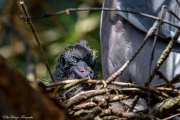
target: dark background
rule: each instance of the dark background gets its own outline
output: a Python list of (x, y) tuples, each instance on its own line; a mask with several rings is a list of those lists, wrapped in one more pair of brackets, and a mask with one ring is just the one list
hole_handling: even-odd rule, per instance
[[(23, 75), (28, 77), (31, 80), (35, 79), (38, 80), (46, 79), (47, 81), (50, 77), (43, 62), (43, 58), (40, 53), (31, 30), (27, 24), (25, 24), (24, 20), (19, 18), (22, 14), (18, 6), (19, 2), (18, 0), (0, 0), (0, 54), (7, 59), (10, 65), (18, 69)], [(33, 22), (45, 51), (47, 57), (52, 71), (53, 71), (56, 59), (59, 53), (61, 53), (67, 46), (71, 45), (80, 40), (83, 39), (87, 40), (90, 46), (97, 51), (98, 68), (99, 79), (102, 78), (100, 54), (100, 39), (99, 35), (100, 23), (100, 19), (101, 11), (92, 11), (90, 12), (84, 11), (82, 12), (74, 12), (69, 15), (65, 14), (58, 15), (46, 18), (40, 19), (33, 19)], [(102, 7), (102, 0), (24, 0), (27, 6), (32, 17), (42, 15), (46, 13), (51, 13), (62, 10), (67, 8), (96, 7)]]

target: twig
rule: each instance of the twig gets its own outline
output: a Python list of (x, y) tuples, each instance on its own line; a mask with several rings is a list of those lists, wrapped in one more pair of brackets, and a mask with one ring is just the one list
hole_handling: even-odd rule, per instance
[(120, 114), (121, 116), (129, 119), (133, 119), (144, 120), (153, 120), (151, 119), (156, 120), (154, 116), (146, 114), (140, 113), (128, 112), (130, 113), (125, 112)]
[(113, 85), (117, 85), (123, 87), (137, 88), (138, 88), (142, 91), (148, 91), (158, 95), (159, 96), (168, 97), (168, 95), (163, 92), (158, 90), (154, 88), (155, 89), (151, 88), (148, 88), (137, 85), (131, 83), (127, 83), (114, 81), (115, 82), (110, 83)]
[(132, 56), (130, 60), (126, 61), (124, 65), (114, 73), (107, 79), (107, 83), (112, 82), (114, 80), (124, 72), (124, 71), (135, 58), (139, 53), (147, 42), (149, 37), (153, 35), (155, 32), (155, 31), (157, 28), (159, 24), (157, 21), (153, 24), (153, 25), (149, 30), (146, 35), (143, 41), (143, 42), (137, 51), (138, 52), (135, 52), (133, 56)]
[(131, 104), (130, 108), (128, 108), (127, 112), (132, 112), (137, 103), (139, 99), (139, 96), (136, 95), (133, 100), (132, 104)]
[(65, 101), (64, 105), (66, 109), (67, 108), (71, 107), (71, 106), (76, 104), (84, 100), (86, 100), (94, 96), (103, 94), (111, 90), (109, 89), (110, 90), (106, 89), (102, 89), (100, 90), (93, 90), (82, 92), (81, 92), (78, 94), (74, 96), (66, 101)]
[(88, 114), (81, 119), (85, 120), (93, 120), (91, 119), (95, 118), (95, 116), (102, 112), (102, 109), (101, 108), (97, 106), (97, 107), (94, 108), (89, 110), (84, 110), (82, 109), (74, 113), (74, 116), (81, 116), (85, 114)]
[[(147, 89), (145, 92), (144, 90), (142, 91), (141, 89), (135, 88), (123, 88), (119, 89), (116, 89), (121, 93), (119, 94), (131, 95), (135, 96), (133, 95), (146, 96), (147, 94)], [(171, 97), (163, 92), (160, 92), (156, 90), (148, 90), (151, 92), (156, 94), (157, 95), (159, 96), (155, 96), (159, 99), (162, 100), (165, 98), (167, 98)]]
[(171, 88), (175, 88), (173, 84), (172, 85), (172, 81), (169, 80), (163, 75), (164, 74), (159, 71), (157, 71), (156, 74), (157, 75), (166, 82), (167, 85), (173, 87)]
[(79, 104), (73, 107), (73, 110), (78, 110), (86, 108), (93, 107), (97, 106), (97, 104), (93, 102), (84, 102), (86, 103)]
[(177, 74), (171, 81), (172, 83), (176, 83), (180, 82), (180, 74)]
[[(73, 84), (75, 85), (80, 84), (78, 83), (82, 83), (86, 82), (84, 83), (95, 84), (102, 84), (102, 80), (88, 80), (85, 78), (81, 79), (67, 80), (65, 80), (57, 83), (53, 83), (46, 86), (49, 90), (50, 88), (54, 87), (61, 86), (68, 84)], [(110, 83), (109, 83), (107, 87), (107, 88), (111, 88), (111, 85), (115, 85), (120, 87), (120, 89), (123, 87), (133, 88), (137, 88), (141, 90), (141, 91), (145, 91), (145, 93), (148, 89), (148, 88), (137, 85), (136, 84), (123, 82), (114, 81)], [(154, 88), (155, 89), (149, 89), (150, 93), (151, 91), (152, 93), (158, 95), (156, 96), (161, 96), (166, 98), (169, 97), (168, 95), (163, 92), (163, 90), (161, 91), (158, 90)], [(77, 84), (75, 84), (73, 83), (77, 83)]]
[(180, 2), (177, 0), (176, 1), (180, 8)]
[(127, 118), (122, 118), (121, 116), (121, 118), (117, 115), (111, 115), (107, 116), (101, 117), (103, 118), (99, 120), (127, 120)]
[(40, 41), (34, 26), (31, 20), (29, 13), (25, 4), (23, 1), (20, 1), (20, 4), (22, 8), (23, 12), (26, 17), (25, 21), (27, 22), (30, 27), (33, 34), (37, 43), (41, 53), (44, 59), (44, 62), (46, 66), (52, 81), (52, 82), (56, 82), (55, 81), (53, 77), (52, 73), (50, 69), (48, 61), (42, 46), (41, 45)]
[(98, 103), (99, 106), (105, 106), (107, 103), (108, 101), (108, 103), (115, 102), (123, 100), (125, 100), (129, 97), (125, 95), (119, 95), (109, 94), (111, 95), (104, 94), (106, 95), (96, 96), (90, 99), (90, 101), (92, 101), (96, 103)]
[(92, 120), (93, 119), (102, 112), (102, 109), (101, 108), (97, 106), (98, 107), (93, 108), (91, 112), (89, 112), (86, 116), (81, 119), (85, 120)]
[(171, 120), (176, 117), (179, 116), (180, 116), (180, 113), (176, 113), (178, 114), (175, 114), (161, 120)]
[(163, 117), (165, 115), (169, 114), (169, 110), (170, 111), (172, 111), (170, 113), (172, 113), (176, 111), (180, 108), (180, 96), (178, 96), (176, 97), (164, 100), (163, 102), (159, 103), (155, 106), (154, 106), (153, 110), (153, 114), (156, 116)]
[(174, 14), (174, 10), (173, 12), (169, 7), (165, 6), (164, 8), (171, 14), (175, 17), (176, 17), (176, 20), (177, 18), (180, 22), (180, 19), (178, 15), (177, 16), (175, 12)]
[[(49, 14), (45, 14), (41, 16), (30, 16), (27, 18), (36, 19), (40, 19), (49, 17), (57, 15), (64, 14), (64, 13), (68, 15), (72, 12), (85, 11), (117, 11), (129, 13), (142, 16), (150, 18), (154, 20), (159, 20), (159, 17), (158, 17), (144, 13), (141, 13), (132, 11), (124, 10), (113, 8), (69, 8), (64, 10), (63, 10)], [(174, 24), (169, 22), (170, 21), (164, 20), (163, 19), (163, 23), (165, 23), (177, 28), (180, 28), (180, 27)], [(20, 17), (23, 18), (25, 17)]]
[[(65, 108), (67, 108), (71, 107), (71, 106), (76, 104), (82, 101), (84, 101), (95, 96), (104, 94), (113, 90), (114, 89), (100, 89), (98, 90), (93, 90), (80, 92), (80, 93), (74, 96), (63, 103)], [(137, 88), (124, 88), (120, 89), (116, 89), (122, 94), (129, 95), (134, 95), (132, 96), (137, 95), (144, 96), (146, 95), (146, 91), (143, 91)], [(160, 97), (162, 96), (166, 98), (169, 96), (165, 96), (164, 94), (160, 96), (158, 96), (160, 100), (164, 99)]]
[[(159, 26), (157, 28), (156, 33), (157, 35), (160, 27), (160, 25), (164, 22), (162, 20), (164, 15), (166, 11), (173, 15), (175, 17), (180, 21), (180, 18), (170, 9), (168, 9), (170, 8), (166, 6), (162, 6), (162, 8), (160, 16)], [(149, 73), (151, 73), (151, 67), (153, 59), (153, 56), (156, 44), (157, 40), (157, 36), (155, 36), (152, 49), (150, 63), (150, 68)], [(163, 81), (164, 79), (166, 83), (174, 88), (173, 83), (172, 85), (170, 81), (169, 83), (169, 79), (168, 81), (164, 75), (163, 77), (163, 74), (157, 71), (159, 73), (155, 73), (164, 78)]]
[(76, 79), (68, 80), (64, 80), (59, 82), (53, 83), (51, 83), (45, 86), (48, 88), (60, 86), (68, 84), (76, 83), (80, 83), (84, 82), (88, 80), (87, 78), (83, 78), (81, 79)]
[(165, 10), (165, 6), (163, 6), (161, 10), (160, 19), (158, 23), (157, 28), (155, 34), (157, 35), (155, 35), (152, 47), (150, 58), (150, 63), (149, 72), (149, 76), (150, 78), (151, 70), (152, 62), (154, 58), (154, 54), (157, 41), (158, 37), (159, 36), (157, 36), (161, 25), (163, 24), (163, 20), (162, 22)]
[(159, 69), (161, 65), (162, 65), (169, 55), (172, 49), (178, 38), (180, 34), (180, 29), (178, 29), (178, 30), (167, 46), (163, 52), (158, 60), (156, 65), (152, 72), (151, 76), (146, 80), (144, 84), (146, 88), (148, 85), (149, 87), (149, 85), (153, 79), (156, 73)]
[(88, 78), (81, 78), (83, 79), (79, 79), (81, 80), (79, 81), (72, 82), (64, 86), (63, 89), (68, 89), (76, 85), (84, 82), (88, 80)]
[(61, 87), (59, 86), (57, 86), (53, 92), (52, 96), (56, 96), (59, 91)]
[(168, 91), (166, 92), (170, 91), (168, 92), (174, 92), (178, 93), (178, 89), (172, 88), (160, 87), (156, 87), (157, 90), (164, 91)]
[[(171, 81), (170, 79), (171, 84), (174, 84), (180, 82), (180, 74), (177, 74)], [(165, 86), (170, 85), (168, 83), (164, 83), (162, 84), (157, 85), (154, 87)]]

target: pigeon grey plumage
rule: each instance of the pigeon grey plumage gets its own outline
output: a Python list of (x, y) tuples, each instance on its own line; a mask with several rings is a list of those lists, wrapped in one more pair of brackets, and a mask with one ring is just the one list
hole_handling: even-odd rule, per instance
[[(101, 42), (102, 60), (103, 74), (105, 79), (119, 69), (126, 61), (130, 59), (140, 46), (146, 33), (153, 24), (155, 20), (145, 17), (128, 13), (117, 11), (102, 11), (101, 30)], [(161, 6), (165, 5), (169, 7), (180, 17), (180, 6), (176, 2), (176, 0), (104, 0), (104, 4), (103, 7), (108, 8), (114, 8), (149, 14), (156, 16), (160, 15)], [(153, 41), (153, 38), (150, 38), (148, 42), (140, 53), (130, 65), (118, 79), (119, 81), (132, 82), (143, 86), (144, 81), (148, 78), (149, 74), (150, 62), (150, 58)], [(176, 45), (173, 49), (168, 58), (160, 69), (161, 72), (170, 80), (176, 75), (180, 73), (180, 39), (178, 39), (178, 43)], [(157, 44), (155, 49), (154, 58), (152, 65), (155, 66), (156, 62), (169, 41), (173, 36), (178, 29), (163, 23), (160, 29)], [(180, 26), (180, 22), (173, 16), (168, 13), (163, 18), (174, 24)], [(158, 79), (156, 76), (151, 85), (158, 84), (164, 81)]]

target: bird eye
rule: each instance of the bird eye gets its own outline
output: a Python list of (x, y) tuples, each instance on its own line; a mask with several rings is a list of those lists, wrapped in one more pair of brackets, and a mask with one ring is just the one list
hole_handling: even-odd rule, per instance
[(74, 56), (72, 57), (73, 59), (76, 63), (80, 61), (80, 58)]
[(67, 65), (66, 59), (63, 57), (62, 57), (60, 62), (63, 67), (66, 67)]

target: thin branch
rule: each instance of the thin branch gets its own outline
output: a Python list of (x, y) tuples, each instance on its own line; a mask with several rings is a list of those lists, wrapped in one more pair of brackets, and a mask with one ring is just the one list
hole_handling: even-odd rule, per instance
[[(175, 84), (180, 82), (180, 74), (177, 74), (171, 81), (170, 79), (171, 84)], [(159, 85), (153, 86), (156, 87), (165, 86), (169, 85), (168, 81), (167, 83), (157, 84)], [(156, 75), (158, 73), (157, 71)]]
[(73, 107), (73, 110), (78, 110), (86, 108), (89, 108), (97, 106), (97, 104), (93, 102), (84, 102), (86, 103), (79, 104)]
[[(147, 89), (149, 88), (144, 87), (131, 83), (122, 82), (116, 81), (114, 81), (112, 82), (107, 85), (107, 88), (112, 88), (109, 86), (114, 85), (119, 86), (119, 88), (125, 87), (130, 88), (137, 88), (141, 90), (141, 91), (145, 91), (145, 93), (148, 89), (151, 93), (155, 94), (160, 97), (161, 96), (166, 98), (169, 97), (168, 95), (163, 92), (163, 89), (162, 91), (158, 90), (155, 88)], [(66, 80), (56, 83), (52, 83), (48, 85), (46, 85), (47, 89), (49, 89), (60, 86), (68, 86), (73, 84), (73, 86), (81, 83), (97, 84), (103, 84), (102, 81), (103, 80), (88, 80), (85, 78), (81, 79), (67, 80)], [(62, 87), (62, 88), (66, 89), (63, 87)], [(75, 83), (77, 84), (74, 84)]]
[(180, 8), (180, 2), (177, 0), (176, 1)]
[(74, 96), (66, 101), (65, 101), (64, 105), (66, 109), (67, 108), (71, 107), (71, 106), (76, 104), (84, 100), (86, 100), (94, 96), (103, 94), (111, 90), (109, 89), (110, 90), (104, 89), (100, 89), (102, 90), (93, 90), (82, 92), (81, 92), (78, 94)]
[(180, 113), (176, 113), (178, 114), (175, 114), (166, 118), (162, 119), (163, 120), (171, 120), (176, 117), (180, 116)]
[(172, 83), (176, 83), (180, 82), (180, 74), (177, 74), (171, 81)]
[(139, 120), (137, 119), (142, 120), (147, 120), (145, 119), (150, 120), (152, 120), (150, 119), (156, 120), (155, 116), (154, 116), (147, 114), (140, 113), (128, 112), (130, 113), (125, 112), (123, 113), (122, 111), (121, 116), (132, 120), (135, 119)]
[(107, 82), (108, 83), (114, 80), (124, 72), (124, 71), (135, 58), (140, 52), (143, 48), (147, 42), (149, 37), (153, 35), (155, 32), (155, 31), (157, 28), (159, 24), (160, 23), (156, 21), (153, 25), (149, 30), (146, 35), (143, 41), (143, 42), (137, 51), (138, 52), (135, 52), (133, 56), (132, 56), (130, 60), (126, 61), (124, 65), (114, 73), (106, 80)]
[(156, 74), (157, 76), (158, 74), (159, 78), (165, 81), (167, 85), (173, 87), (171, 88), (175, 88), (175, 87), (172, 82), (173, 81), (168, 80), (164, 74), (159, 71), (157, 71)]
[(41, 44), (38, 36), (34, 26), (31, 20), (29, 13), (25, 4), (22, 0), (20, 3), (20, 4), (22, 8), (23, 12), (26, 17), (24, 18), (26, 18), (25, 21), (27, 22), (31, 29), (37, 43), (41, 53), (44, 59), (44, 62), (46, 66), (52, 81), (52, 82), (56, 82), (55, 81), (53, 77), (52, 73), (50, 69), (48, 61), (42, 46)]
[(134, 108), (139, 100), (139, 98), (140, 98), (137, 94), (134, 98), (130, 107), (127, 111), (128, 112), (132, 112)]
[[(132, 11), (124, 10), (113, 8), (67, 8), (67, 9), (52, 13), (48, 14), (45, 14), (41, 16), (30, 16), (27, 18), (36, 19), (41, 19), (57, 15), (64, 14), (64, 13), (68, 15), (70, 15), (71, 12), (86, 11), (118, 11), (128, 13), (134, 14), (150, 18), (154, 20), (159, 20), (159, 17), (158, 17), (144, 13), (141, 13)], [(178, 26), (166, 20), (163, 20), (163, 23), (165, 23), (177, 28), (180, 28), (180, 26)], [(20, 18), (25, 18), (23, 17), (22, 17)], [(27, 19), (26, 17), (25, 19)]]
[(174, 16), (174, 17), (180, 21), (180, 19), (178, 15), (177, 16), (175, 12), (174, 14), (174, 10), (173, 12), (169, 7), (166, 6), (164, 7), (167, 11), (168, 12)]
[(154, 106), (153, 110), (153, 114), (156, 116), (163, 117), (163, 116), (168, 114), (170, 110), (172, 112), (170, 113), (176, 112), (179, 107), (180, 109), (180, 96), (176, 96), (178, 97), (170, 98), (165, 100), (160, 103), (158, 103), (158, 104)]
[(149, 72), (149, 76), (150, 78), (151, 70), (152, 62), (154, 58), (154, 54), (157, 41), (158, 37), (159, 36), (157, 36), (159, 32), (160, 27), (163, 23), (162, 19), (163, 21), (163, 17), (165, 12), (165, 6), (163, 6), (161, 10), (160, 18), (159, 23), (157, 26), (156, 32), (155, 33), (156, 35), (155, 35), (152, 47), (150, 58), (150, 63)]
[(145, 87), (149, 86), (153, 79), (156, 73), (159, 69), (161, 65), (162, 65), (169, 55), (172, 49), (178, 38), (180, 34), (180, 29), (178, 29), (178, 30), (167, 46), (163, 52), (158, 60), (156, 65), (152, 72), (151, 76), (145, 81), (145, 84), (144, 82)]

